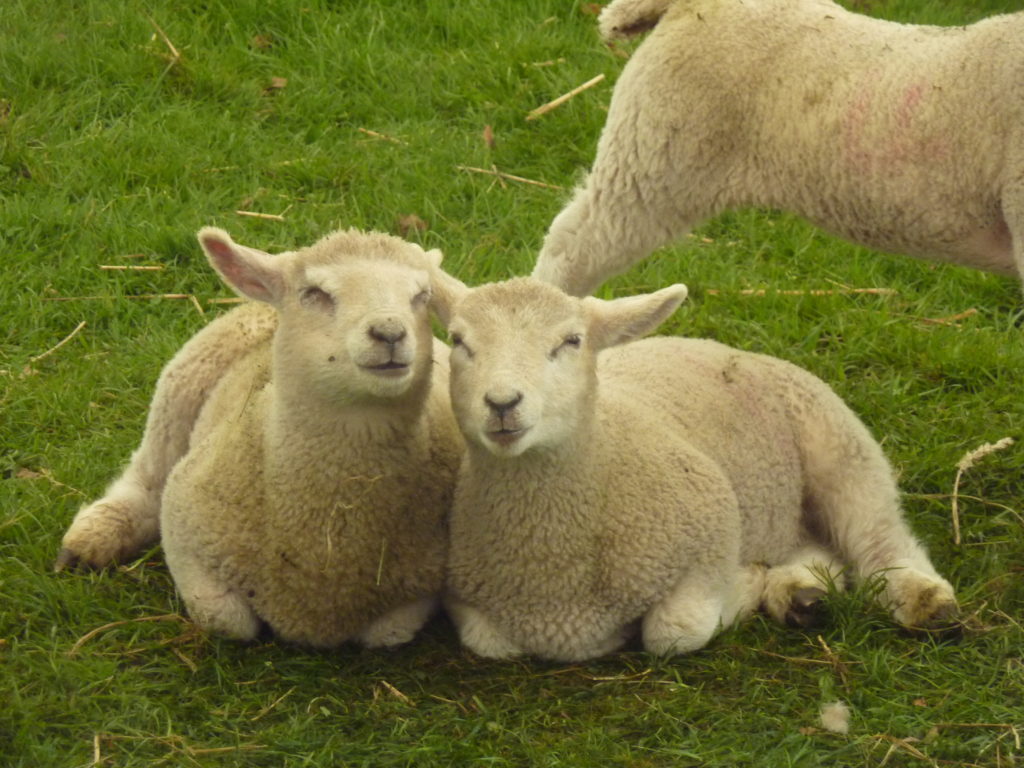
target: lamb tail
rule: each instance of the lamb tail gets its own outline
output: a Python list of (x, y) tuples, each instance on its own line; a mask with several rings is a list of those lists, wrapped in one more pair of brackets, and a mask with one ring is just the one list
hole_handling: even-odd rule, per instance
[(607, 41), (635, 36), (654, 28), (669, 6), (671, 0), (615, 0), (603, 10), (598, 19), (599, 30), (603, 39)]

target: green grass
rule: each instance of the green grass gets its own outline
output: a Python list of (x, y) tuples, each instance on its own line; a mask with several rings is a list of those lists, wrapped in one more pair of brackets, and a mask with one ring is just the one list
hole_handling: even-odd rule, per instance
[[(589, 165), (621, 59), (603, 48), (579, 2), (536, 0), (455, 3), (406, 0), (140, 3), (7, 0), (0, 5), (0, 731), (0, 762), (14, 767), (171, 765), (237, 766), (825, 766), (1010, 765), (1022, 759), (1024, 455), (1019, 445), (985, 459), (961, 479), (963, 545), (951, 543), (950, 496), (959, 457), (983, 443), (1021, 434), (1021, 294), (1014, 280), (878, 254), (830, 238), (791, 216), (764, 212), (728, 213), (607, 285), (604, 295), (623, 295), (684, 280), (693, 296), (664, 331), (706, 336), (796, 361), (831, 382), (882, 440), (900, 475), (909, 518), (961, 595), (969, 626), (960, 639), (919, 638), (900, 631), (860, 593), (831, 597), (832, 621), (819, 634), (783, 629), (759, 619), (724, 634), (699, 653), (666, 662), (634, 650), (582, 665), (481, 662), (460, 649), (450, 625), (439, 619), (411, 646), (389, 654), (349, 648), (318, 654), (267, 642), (246, 646), (198, 635), (186, 622), (158, 548), (127, 567), (97, 573), (51, 573), (62, 531), (83, 501), (98, 496), (138, 441), (157, 372), (178, 346), (223, 308), (208, 301), (228, 294), (202, 260), (193, 233), (204, 224), (222, 225), (240, 241), (273, 250), (305, 244), (338, 226), (395, 231), (398, 217), (415, 213), (430, 225), (418, 238), (445, 251), (449, 270), (473, 284), (526, 272), (566, 192), (459, 171), (456, 165), (486, 167), (570, 188)], [(997, 0), (859, 2), (871, 14), (923, 22), (963, 23), (1011, 6)], [(528, 111), (603, 71), (609, 80), (535, 122), (523, 121)], [(826, 734), (817, 724), (819, 706), (838, 698), (853, 710), (849, 735)], [(885, 295), (739, 295), (742, 288), (804, 290), (839, 286), (887, 288)], [(163, 271), (102, 272), (102, 264), (159, 265)], [(205, 316), (188, 300), (130, 297), (178, 293), (196, 295)], [(954, 326), (926, 322), (977, 309)], [(245, 218), (236, 209), (283, 215), (283, 220)], [(84, 321), (81, 331), (50, 355), (42, 356)], [(494, 148), (481, 139), (485, 124), (494, 129)], [(157, 26), (181, 54), (175, 60)]]

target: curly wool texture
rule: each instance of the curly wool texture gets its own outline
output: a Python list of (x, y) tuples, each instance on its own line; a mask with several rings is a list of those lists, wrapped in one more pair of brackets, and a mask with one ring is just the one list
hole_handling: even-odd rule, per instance
[(444, 397), (446, 348), (438, 342), (433, 369), (440, 380), (422, 414), (398, 411), (380, 424), (364, 424), (312, 407), (301, 430), (291, 421), (286, 434), (279, 434), (267, 423), (273, 408), (270, 345), (256, 351), (225, 378), (211, 398), (195, 428), (195, 448), (177, 465), (168, 482), (163, 511), (164, 538), (170, 565), (181, 547), (216, 573), (217, 580), (245, 599), (255, 613), (283, 640), (326, 648), (355, 638), (362, 629), (391, 609), (441, 591), (447, 547), (445, 520), (450, 504), (459, 449)]
[(159, 519), (161, 499), (168, 473), (188, 450), (192, 430), (200, 410), (221, 377), (240, 359), (272, 336), (277, 324), (276, 313), (267, 305), (253, 302), (244, 304), (218, 317), (192, 337), (161, 371), (152, 400), (142, 441), (122, 473), (106, 490), (102, 498), (81, 507), (64, 535), (56, 564), (56, 569), (78, 564), (100, 568), (131, 558), (159, 541)]
[(219, 274), (240, 293), (273, 305), (279, 319), (273, 337), (258, 345), (224, 375), (198, 414), (189, 451), (170, 474), (163, 500), (161, 527), (168, 564), (193, 619), (207, 628), (244, 640), (254, 637), (262, 620), (283, 640), (325, 648), (355, 638), (369, 645), (393, 645), (408, 640), (429, 615), (442, 587), (447, 546), (446, 523), (461, 446), (446, 396), (448, 349), (431, 335), (428, 307), (431, 273), (439, 268), (440, 254), (385, 235), (350, 231), (336, 233), (303, 250), (274, 257), (232, 243), (225, 233), (208, 228), (199, 238)]
[(623, 343), (656, 327), (681, 301), (677, 287), (616, 301), (576, 300), (537, 280), (526, 278), (466, 290), (456, 304), (449, 327), (456, 340), (451, 379), (452, 406), (467, 443), (451, 520), (449, 604), (464, 643), (483, 656), (533, 655), (567, 661), (596, 657), (619, 647), (638, 621), (647, 650), (675, 654), (704, 646), (718, 629), (762, 605), (781, 622), (794, 597), (809, 586), (824, 594), (819, 569), (838, 580), (845, 562), (856, 579), (883, 571), (882, 599), (902, 624), (924, 623), (956, 607), (952, 587), (938, 575), (902, 517), (891, 467), (863, 424), (823, 382), (790, 363), (706, 340), (663, 337)]
[(447, 399), (448, 348), (432, 338), (429, 313), (431, 275), (439, 268), (440, 254), (387, 235), (352, 230), (333, 233), (307, 248), (274, 256), (235, 243), (222, 231), (206, 227), (198, 236), (213, 266), (229, 286), (252, 301), (217, 319), (191, 339), (165, 368), (157, 385), (143, 441), (126, 469), (101, 498), (80, 511), (66, 535), (57, 567), (79, 563), (102, 566), (131, 554), (160, 535), (170, 571), (193, 620), (209, 630), (240, 639), (254, 639), (264, 622), (284, 640), (325, 648), (354, 638), (368, 645), (393, 645), (409, 640), (436, 605), (443, 580), (447, 543), (446, 520), (462, 445)]
[(626, 65), (616, 85), (591, 172), (570, 203), (552, 222), (533, 275), (579, 295), (589, 295), (600, 283), (714, 215), (733, 208), (759, 206), (791, 210), (836, 235), (881, 250), (955, 263), (1005, 274), (1018, 274), (1024, 255), (1024, 13), (996, 16), (965, 27), (945, 28), (892, 23), (852, 13), (828, 0), (616, 0), (603, 11), (599, 23), (605, 37), (626, 36), (654, 28)]

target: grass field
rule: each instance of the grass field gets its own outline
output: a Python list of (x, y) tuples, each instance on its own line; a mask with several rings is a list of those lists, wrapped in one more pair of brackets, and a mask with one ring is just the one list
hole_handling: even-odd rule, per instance
[[(1024, 760), (1024, 448), (1019, 444), (985, 458), (959, 479), (960, 545), (953, 544), (951, 506), (958, 459), (979, 445), (1021, 435), (1021, 290), (1014, 280), (874, 253), (836, 240), (785, 214), (749, 211), (725, 215), (606, 286), (603, 295), (627, 295), (683, 280), (692, 298), (662, 332), (704, 336), (792, 360), (826, 379), (863, 416), (898, 468), (909, 519), (961, 596), (967, 626), (959, 638), (917, 637), (898, 630), (863, 592), (830, 596), (831, 621), (817, 633), (783, 629), (760, 619), (726, 632), (700, 653), (668, 661), (631, 651), (585, 665), (481, 662), (460, 649), (450, 624), (438, 619), (416, 643), (395, 652), (309, 652), (269, 642), (245, 646), (201, 635), (186, 621), (158, 547), (133, 563), (100, 573), (50, 571), (61, 534), (82, 502), (98, 496), (138, 441), (158, 371), (180, 344), (222, 310), (227, 292), (202, 259), (193, 234), (203, 224), (217, 224), (245, 243), (272, 251), (307, 244), (333, 228), (353, 226), (398, 232), (403, 216), (424, 221), (407, 235), (445, 251), (448, 270), (472, 284), (528, 272), (548, 224), (590, 162), (622, 57), (600, 45), (588, 5), (561, 0), (443, 3), (436, 0), (318, 0), (150, 2), (5, 0), (0, 6), (0, 635), (0, 763), (6, 766), (633, 766), (1012, 766)], [(962, 23), (1020, 5), (1014, 0), (860, 0), (862, 12), (911, 22)], [(529, 111), (602, 72), (607, 79), (534, 122), (523, 119)], [(851, 707), (848, 735), (823, 730), (818, 708), (837, 699)], [(528, 184), (462, 168), (494, 169), (548, 185)]]

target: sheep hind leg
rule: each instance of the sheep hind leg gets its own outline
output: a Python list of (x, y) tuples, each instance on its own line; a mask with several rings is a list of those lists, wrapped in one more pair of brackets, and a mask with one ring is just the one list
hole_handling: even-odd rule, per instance
[[(1020, 280), (1024, 283), (1024, 181), (1017, 181), (1007, 187), (1003, 192), (1001, 203), (1003, 218), (1009, 237), (1013, 260)], [(1021, 169), (1024, 158), (1016, 157), (1010, 161), (1011, 165)]]
[(912, 628), (939, 628), (949, 625), (959, 614), (953, 587), (937, 573), (923, 547), (913, 535), (902, 515), (894, 485), (888, 477), (885, 490), (878, 488), (881, 478), (851, 478), (845, 488), (823, 506), (832, 537), (843, 558), (851, 565), (854, 578), (863, 582), (875, 577), (881, 577), (882, 586), (877, 599), (901, 626)]
[(213, 321), (188, 341), (162, 371), (153, 396), (142, 441), (125, 470), (107, 489), (104, 496), (79, 510), (65, 534), (53, 568), (58, 571), (79, 565), (100, 569), (131, 557), (158, 541), (161, 497), (169, 473), (188, 449), (195, 422), (208, 394), (234, 361), (272, 333), (275, 322), (272, 311), (257, 305), (247, 305)]
[(429, 596), (403, 605), (388, 612), (376, 619), (359, 634), (358, 639), (366, 648), (392, 648), (409, 642), (437, 609), (439, 600), (435, 597)]
[(883, 581), (877, 598), (899, 624), (909, 628), (937, 628), (947, 626), (959, 615), (953, 587), (936, 572), (924, 548), (910, 530), (899, 505), (899, 494), (891, 469), (880, 448), (860, 422), (838, 398), (828, 393), (836, 399), (808, 417), (802, 437), (807, 479), (808, 514), (813, 526), (849, 566), (855, 579), (862, 582), (877, 576)]
[(826, 549), (811, 544), (802, 548), (781, 564), (770, 567), (765, 576), (765, 586), (760, 607), (778, 623), (795, 628), (807, 629), (820, 625), (824, 617), (823, 600), (831, 586), (843, 587), (842, 564)]

